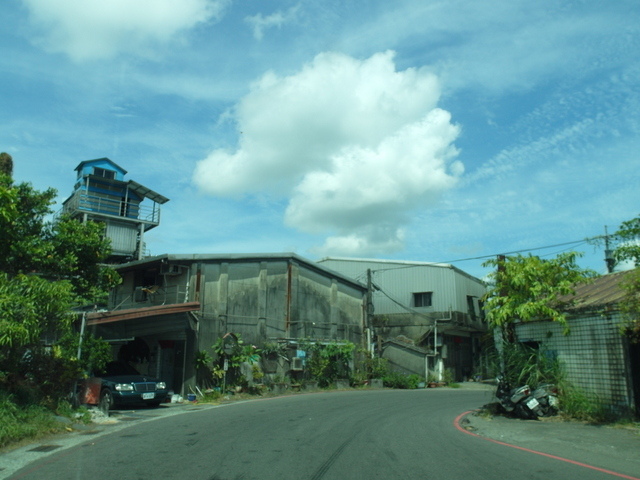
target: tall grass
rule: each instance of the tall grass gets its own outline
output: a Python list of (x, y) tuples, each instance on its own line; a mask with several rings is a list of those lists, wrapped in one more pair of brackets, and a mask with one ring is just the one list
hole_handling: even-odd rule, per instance
[(605, 423), (614, 421), (617, 417), (614, 412), (607, 409), (598, 398), (586, 394), (581, 390), (566, 382), (558, 386), (559, 390), (560, 410), (562, 415), (568, 418), (585, 421), (593, 423)]
[(64, 430), (64, 425), (54, 419), (52, 412), (43, 407), (37, 405), (19, 406), (7, 395), (0, 395), (0, 448), (4, 448), (8, 445), (16, 443), (26, 439), (30, 439)]
[(533, 389), (544, 383), (550, 383), (557, 386), (560, 405), (560, 412), (564, 417), (597, 423), (607, 422), (615, 418), (615, 414), (604, 407), (601, 401), (593, 395), (588, 395), (583, 391), (570, 383), (565, 377), (562, 366), (555, 356), (550, 354), (541, 344), (539, 348), (534, 348), (521, 343), (511, 344), (505, 343), (502, 347), (502, 356), (496, 351), (491, 357), (491, 362), (496, 373), (501, 371), (511, 386), (515, 387), (527, 384)]
[(512, 344), (506, 343), (502, 347), (502, 357), (496, 352), (493, 359), (494, 367), (496, 371), (502, 371), (507, 381), (514, 387), (526, 384), (535, 389), (539, 384), (550, 383), (558, 385), (564, 382), (564, 376), (560, 363), (555, 356), (546, 351), (543, 347), (535, 348), (519, 343)]

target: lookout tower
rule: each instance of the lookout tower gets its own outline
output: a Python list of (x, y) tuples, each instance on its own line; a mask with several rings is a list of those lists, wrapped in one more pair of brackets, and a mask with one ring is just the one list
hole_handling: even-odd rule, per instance
[(83, 222), (98, 221), (105, 224), (105, 236), (111, 240), (112, 253), (109, 260), (116, 262), (123, 262), (142, 259), (144, 251), (144, 233), (160, 224), (160, 204), (166, 203), (169, 199), (132, 180), (124, 180), (127, 171), (106, 157), (82, 162), (76, 167), (77, 177), (72, 195), (63, 204), (62, 212)]

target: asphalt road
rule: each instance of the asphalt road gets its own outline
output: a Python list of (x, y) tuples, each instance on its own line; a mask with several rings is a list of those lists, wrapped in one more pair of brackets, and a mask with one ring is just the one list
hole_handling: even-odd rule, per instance
[(229, 404), (223, 407), (202, 409), (145, 422), (133, 422), (128, 426), (50, 455), (29, 465), (12, 475), (10, 479), (186, 479), (190, 480), (275, 479), (427, 479), (431, 480), (484, 479), (596, 480), (617, 478), (612, 474), (503, 445), (466, 433), (455, 427), (455, 419), (463, 412), (477, 408), (491, 400), (491, 392), (476, 390), (427, 389), (410, 391), (396, 390), (348, 391), (289, 396)]

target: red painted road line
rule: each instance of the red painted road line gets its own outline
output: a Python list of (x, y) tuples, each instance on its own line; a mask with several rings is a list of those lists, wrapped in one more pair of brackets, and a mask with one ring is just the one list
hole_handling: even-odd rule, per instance
[(640, 480), (640, 478), (627, 475), (615, 472), (576, 461), (526, 448), (485, 437), (469, 431), (460, 426), (460, 420), (465, 416), (473, 412), (473, 411), (468, 411), (461, 414), (455, 418), (454, 423), (455, 428), (464, 433), (501, 445), (513, 448), (530, 453), (543, 456), (568, 463), (590, 469), (611, 475), (629, 480)]

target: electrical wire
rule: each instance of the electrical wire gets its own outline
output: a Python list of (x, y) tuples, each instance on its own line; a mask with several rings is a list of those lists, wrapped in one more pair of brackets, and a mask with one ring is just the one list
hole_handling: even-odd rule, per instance
[[(370, 270), (372, 274), (386, 271), (410, 268), (424, 267), (429, 265), (448, 264), (465, 261), (490, 258), (494, 258), (498, 255), (509, 255), (517, 253), (528, 252), (545, 249), (571, 245), (576, 246), (589, 243), (598, 239), (604, 238), (606, 236), (598, 236), (579, 240), (540, 247), (518, 250), (497, 254), (454, 260), (443, 262), (432, 262), (379, 269), (375, 270)], [(405, 305), (391, 296), (376, 284), (376, 291), (380, 292), (394, 303), (410, 313), (432, 320), (437, 320), (434, 316), (421, 312), (419, 312)], [(557, 254), (570, 249), (566, 248), (544, 256)], [(364, 278), (365, 272), (357, 276)]]
[(474, 260), (480, 260), (494, 258), (499, 255), (510, 255), (519, 253), (528, 252), (571, 245), (575, 246), (591, 242), (600, 239), (605, 238), (605, 236), (596, 236), (574, 241), (560, 243), (546, 246), (522, 249), (481, 256), (444, 261), (434, 262), (427, 262), (419, 264), (413, 264), (377, 269), (372, 271), (372, 273), (411, 268), (421, 267), (429, 265), (444, 265)]

